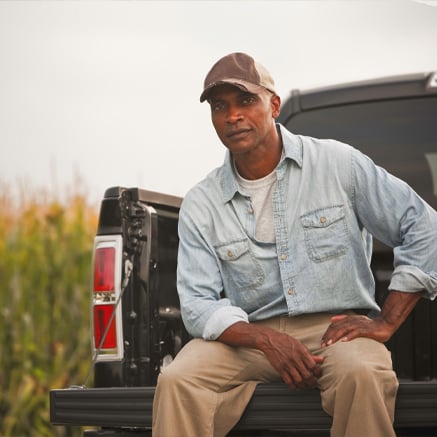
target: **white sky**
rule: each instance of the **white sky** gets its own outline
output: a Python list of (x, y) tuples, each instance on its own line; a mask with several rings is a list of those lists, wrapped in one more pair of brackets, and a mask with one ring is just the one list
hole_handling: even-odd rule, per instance
[(437, 9), (435, 1), (420, 2), (411, 0), (341, 1), (89, 1), (0, 1), (0, 188), (25, 184), (31, 192), (45, 187), (61, 196), (65, 189), (71, 190), (79, 178), (89, 192), (90, 202), (99, 202), (106, 188), (115, 185), (134, 186), (183, 196), (189, 188), (223, 160), (224, 148), (216, 137), (210, 122), (208, 105), (198, 103), (204, 77), (217, 58), (234, 51), (246, 51), (266, 66), (275, 78), (279, 94), (284, 99), (292, 88), (305, 88), (389, 75), (437, 70)]

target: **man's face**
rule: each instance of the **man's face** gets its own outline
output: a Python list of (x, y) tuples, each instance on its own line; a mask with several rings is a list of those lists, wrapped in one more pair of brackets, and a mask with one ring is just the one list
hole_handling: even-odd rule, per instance
[(280, 98), (270, 93), (266, 90), (258, 94), (249, 93), (231, 85), (225, 84), (215, 87), (211, 92), (209, 100), (211, 108), (211, 116), (214, 127), (221, 141), (232, 153), (236, 157), (240, 154), (251, 152), (261, 147), (268, 148), (276, 134), (274, 119), (279, 115), (280, 103)]

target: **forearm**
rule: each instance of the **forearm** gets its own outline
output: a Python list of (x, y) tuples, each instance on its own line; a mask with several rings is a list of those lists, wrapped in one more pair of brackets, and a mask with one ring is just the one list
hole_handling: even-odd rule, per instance
[(378, 318), (386, 324), (388, 329), (388, 333), (390, 337), (393, 335), (406, 319), (413, 309), (423, 294), (419, 292), (411, 293), (392, 290), (389, 294), (385, 301), (381, 312)]
[(242, 322), (237, 322), (225, 330), (216, 340), (228, 345), (236, 347), (248, 347), (263, 350), (263, 346), (266, 342), (269, 334), (273, 333), (271, 328), (256, 326), (258, 325)]

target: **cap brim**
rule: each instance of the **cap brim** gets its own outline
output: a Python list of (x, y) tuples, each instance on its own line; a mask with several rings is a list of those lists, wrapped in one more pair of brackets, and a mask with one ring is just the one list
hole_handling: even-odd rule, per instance
[(201, 103), (208, 99), (209, 95), (213, 89), (218, 86), (228, 84), (236, 87), (242, 90), (250, 93), (257, 94), (261, 92), (265, 88), (261, 85), (257, 85), (238, 79), (224, 79), (211, 84), (206, 87), (202, 93), (200, 97), (200, 101)]

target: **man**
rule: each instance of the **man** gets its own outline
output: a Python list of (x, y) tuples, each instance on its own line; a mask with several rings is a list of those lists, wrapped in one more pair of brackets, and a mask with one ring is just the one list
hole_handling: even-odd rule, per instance
[[(280, 111), (280, 99), (275, 92), (273, 80), (267, 70), (245, 53), (234, 53), (220, 59), (207, 74), (200, 101), (209, 101), (213, 126), (228, 151), (224, 164), (210, 174), (186, 195), (180, 213), (179, 227), (178, 284), (183, 320), (194, 340), (190, 341), (159, 377), (154, 404), (154, 437), (223, 437), (236, 424), (258, 383), (282, 380), (292, 389), (319, 386), (323, 408), (333, 417), (331, 436), (391, 437), (395, 435), (393, 428), (394, 405), (398, 383), (392, 368), (390, 355), (384, 345), (402, 323), (421, 297), (435, 298), (437, 291), (437, 214), (404, 183), (390, 175), (352, 147), (338, 142), (294, 135), (274, 122)], [(381, 311), (374, 299), (374, 282), (369, 265), (372, 247), (370, 234), (394, 248), (395, 266), (389, 294)]]

